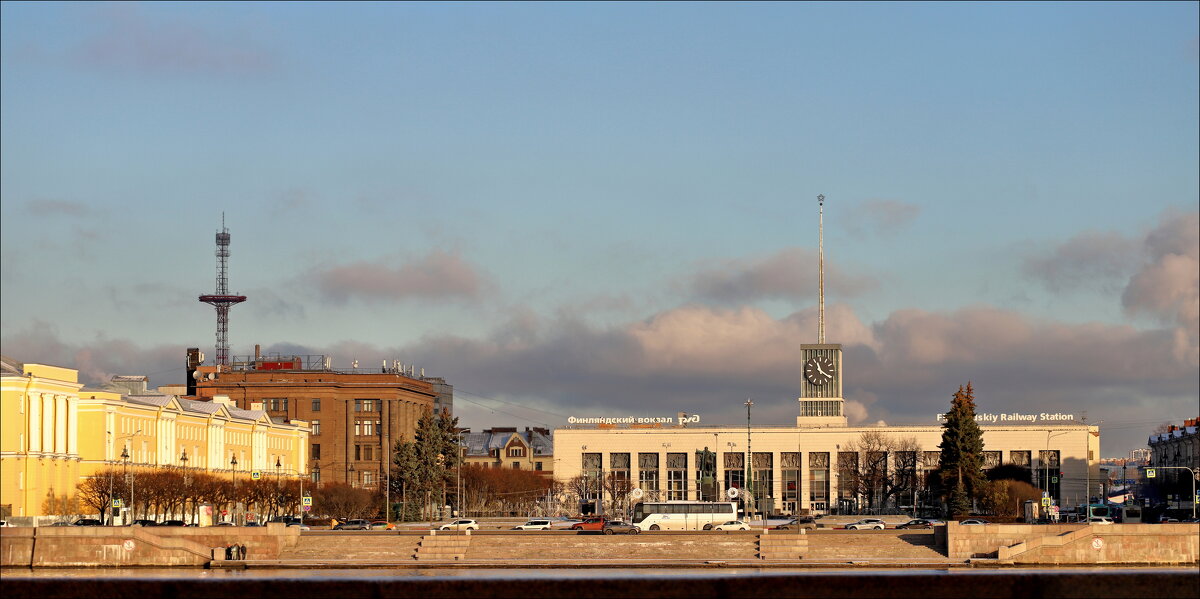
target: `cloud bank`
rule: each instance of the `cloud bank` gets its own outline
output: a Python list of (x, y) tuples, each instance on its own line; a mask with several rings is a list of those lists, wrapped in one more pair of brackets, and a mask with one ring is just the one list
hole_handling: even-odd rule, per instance
[(477, 299), (488, 284), (476, 268), (456, 253), (434, 251), (420, 259), (394, 266), (382, 263), (360, 262), (313, 271), (308, 278), (325, 300), (342, 305), (353, 298), (367, 302), (395, 302), (413, 298), (432, 299)]

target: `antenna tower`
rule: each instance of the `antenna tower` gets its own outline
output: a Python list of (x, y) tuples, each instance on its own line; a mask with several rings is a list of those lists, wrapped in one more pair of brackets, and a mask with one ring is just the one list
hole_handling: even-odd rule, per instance
[(819, 301), (818, 324), (818, 344), (825, 344), (824, 292), (824, 265), (823, 242), (823, 204), (826, 197), (821, 193), (817, 198), (819, 202)]
[(216, 348), (216, 355), (215, 364), (219, 366), (228, 366), (229, 362), (228, 328), (228, 317), (230, 306), (246, 301), (247, 297), (240, 295), (231, 295), (228, 290), (228, 259), (230, 255), (229, 249), (231, 237), (225, 225), (223, 213), (222, 215), (222, 229), (216, 233), (216, 248), (217, 266), (216, 289), (215, 294), (199, 296), (199, 301), (214, 306), (217, 314)]

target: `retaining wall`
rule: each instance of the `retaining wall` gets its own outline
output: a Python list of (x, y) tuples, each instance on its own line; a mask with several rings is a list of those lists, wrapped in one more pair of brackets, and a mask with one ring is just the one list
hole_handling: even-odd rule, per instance
[(1193, 523), (1168, 524), (1060, 525), (1033, 525), (1019, 524), (963, 526), (951, 521), (946, 527), (947, 556), (952, 559), (993, 558), (1014, 563), (1031, 564), (1075, 564), (1126, 563), (1184, 564), (1200, 562), (1200, 526)]
[(247, 559), (276, 559), (284, 549), (294, 546), (299, 538), (299, 529), (279, 524), (259, 528), (215, 527), (194, 528), (186, 527), (6, 527), (0, 530), (0, 567), (96, 567), (161, 566), (203, 566), (213, 558), (212, 549), (234, 544), (247, 546)]

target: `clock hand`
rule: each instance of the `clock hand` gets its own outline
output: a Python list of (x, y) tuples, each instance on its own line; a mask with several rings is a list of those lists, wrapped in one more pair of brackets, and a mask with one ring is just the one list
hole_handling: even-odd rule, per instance
[(823, 375), (829, 377), (827, 376), (832, 376), (830, 375), (824, 371), (819, 363), (815, 364), (818, 371)]

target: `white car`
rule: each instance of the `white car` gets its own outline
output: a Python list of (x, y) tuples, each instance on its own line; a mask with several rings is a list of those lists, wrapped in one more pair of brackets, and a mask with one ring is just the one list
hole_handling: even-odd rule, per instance
[(1110, 525), (1114, 524), (1113, 520), (1109, 517), (1097, 516), (1092, 516), (1088, 521), (1089, 524), (1100, 525)]
[(459, 519), (441, 526), (438, 530), (478, 530), (479, 527), (476, 521), (471, 519)]
[(551, 520), (547, 519), (536, 519), (528, 521), (524, 524), (513, 527), (513, 530), (550, 530), (552, 526)]
[(968, 519), (960, 521), (960, 525), (986, 525), (990, 523), (986, 520), (978, 519)]
[(747, 531), (751, 529), (748, 524), (739, 520), (735, 520), (733, 521), (729, 521), (715, 526), (711, 529), (719, 531)]
[(882, 519), (867, 518), (846, 525), (844, 529), (851, 530), (882, 530), (886, 529), (886, 524)]

